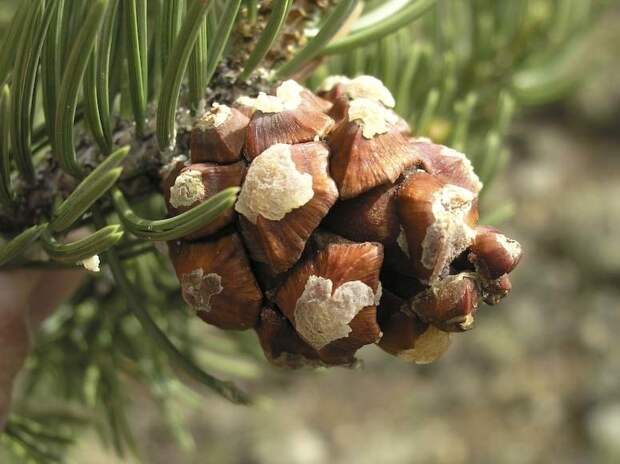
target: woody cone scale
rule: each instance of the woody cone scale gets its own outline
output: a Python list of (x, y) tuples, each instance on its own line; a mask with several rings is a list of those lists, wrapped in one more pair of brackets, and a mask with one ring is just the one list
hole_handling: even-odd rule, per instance
[(281, 83), (270, 95), (244, 96), (233, 102), (218, 102), (197, 119), (192, 132), (188, 161), (175, 161), (161, 181), (170, 216), (192, 209), (228, 186), (242, 187), (236, 204), (209, 225), (168, 246), (186, 304), (204, 321), (227, 330), (254, 329), (267, 359), (279, 367), (353, 365), (357, 350), (371, 343), (407, 362), (430, 363), (446, 353), (452, 335), (473, 328), (481, 303), (496, 305), (512, 290), (508, 274), (518, 265), (522, 252), (521, 245), (495, 229), (478, 225), (478, 194), (483, 187), (466, 155), (413, 134), (404, 120), (393, 111), (394, 98), (379, 80), (366, 75), (351, 79), (337, 76), (328, 78), (316, 94), (292, 80)]

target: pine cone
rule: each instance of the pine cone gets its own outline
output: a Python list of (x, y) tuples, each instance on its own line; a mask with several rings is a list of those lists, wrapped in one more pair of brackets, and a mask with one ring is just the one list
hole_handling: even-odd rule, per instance
[(283, 82), (271, 96), (242, 97), (230, 107), (218, 103), (194, 125), (189, 162), (175, 165), (163, 182), (170, 215), (188, 210), (232, 184), (242, 186), (236, 206), (207, 227), (169, 246), (186, 303), (205, 321), (225, 329), (255, 329), (268, 359), (278, 366), (352, 365), (359, 347), (376, 343), (387, 352), (418, 364), (434, 361), (448, 348), (450, 333), (471, 329), (480, 300), (494, 305), (512, 289), (507, 275), (517, 265), (521, 255), (521, 245), (491, 228), (478, 226), (478, 194), (482, 186), (466, 155), (422, 138), (413, 138), (408, 124), (391, 109), (395, 103), (388, 89), (376, 79), (365, 75), (354, 79), (335, 77), (327, 79), (317, 95), (293, 81)]

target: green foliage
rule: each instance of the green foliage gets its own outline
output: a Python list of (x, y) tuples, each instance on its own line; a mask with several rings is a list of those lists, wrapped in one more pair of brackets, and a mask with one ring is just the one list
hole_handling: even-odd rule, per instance
[(320, 30), (309, 40), (307, 44), (303, 47), (286, 63), (281, 66), (276, 72), (276, 78), (281, 79), (288, 77), (303, 66), (308, 61), (320, 54), (330, 41), (338, 32), (352, 13), (358, 4), (358, 0), (344, 0), (339, 3), (327, 17), (324, 22)]
[(159, 100), (157, 116), (157, 134), (160, 147), (167, 149), (174, 139), (175, 116), (181, 84), (188, 65), (192, 49), (197, 40), (209, 9), (213, 3), (195, 1), (188, 13), (178, 34), (171, 53), (176, 58), (167, 62), (163, 78), (162, 90)]
[(242, 81), (248, 78), (260, 63), (276, 40), (284, 24), (293, 2), (292, 0), (276, 0), (272, 14), (270, 16), (269, 21), (261, 35), (258, 39), (255, 46), (245, 64), (243, 72), (239, 75), (239, 80)]
[(52, 221), (50, 225), (50, 229), (55, 232), (60, 232), (68, 228), (72, 225), (104, 194), (115, 184), (122, 172), (122, 168), (118, 167), (129, 153), (129, 147), (125, 147), (118, 150), (107, 158), (81, 182), (56, 210)]
[(395, 31), (408, 26), (425, 13), (436, 3), (436, 0), (422, 0), (415, 2), (404, 2), (401, 0), (393, 0), (379, 6), (374, 10), (362, 17), (352, 28), (350, 34), (345, 37), (341, 38), (330, 43), (323, 49), (322, 54), (329, 55), (345, 53), (354, 48), (371, 44), (379, 40)]
[(194, 232), (214, 220), (222, 213), (234, 205), (239, 189), (238, 187), (230, 187), (211, 197), (209, 201), (203, 203), (183, 213), (168, 219), (154, 220), (145, 219), (137, 215), (130, 207), (121, 191), (116, 188), (112, 194), (112, 199), (116, 210), (124, 227), (136, 237), (154, 241), (164, 241), (177, 240)]
[(24, 250), (29, 248), (39, 237), (48, 224), (43, 224), (30, 227), (15, 237), (7, 243), (4, 244), (0, 250), (0, 266), (11, 262), (19, 257), (23, 254)]
[(57, 6), (57, 2), (51, 2), (46, 8), (42, 2), (34, 2), (25, 14), (19, 39), (17, 43), (14, 66), (12, 70), (11, 113), (11, 143), (17, 169), (26, 180), (32, 181), (34, 177), (34, 168), (32, 160), (31, 141), (33, 107), (35, 98), (37, 70), (44, 40), (51, 20)]
[(63, 463), (63, 450), (74, 442), (66, 427), (60, 429), (50, 429), (50, 424), (45, 421), (39, 421), (17, 415), (13, 415), (6, 426), (5, 433), (0, 439), (0, 443), (4, 443), (13, 456), (21, 462), (29, 462), (36, 463), (40, 462), (49, 463)]
[(88, 62), (104, 18), (107, 0), (94, 0), (90, 6), (85, 19), (76, 35), (64, 70), (59, 88), (54, 123), (55, 132), (49, 135), (53, 140), (54, 154), (62, 169), (76, 177), (83, 177), (83, 172), (77, 160), (74, 143), (74, 120), (79, 96), (78, 90), (87, 68)]
[(0, 202), (4, 207), (8, 209), (12, 208), (13, 202), (13, 194), (10, 183), (11, 170), (10, 147), (10, 128), (8, 121), (11, 115), (10, 108), (10, 88), (5, 84), (0, 91)]
[[(435, 141), (452, 146), (467, 153), (486, 187), (482, 192), (487, 193), (490, 184), (506, 163), (508, 155), (503, 143), (513, 115), (519, 106), (545, 103), (561, 96), (584, 76), (582, 40), (595, 12), (589, 1), (575, 0), (557, 1), (535, 0), (521, 0), (498, 2), (491, 0), (441, 1), (418, 21), (366, 47), (355, 47), (356, 42), (367, 43), (362, 37), (367, 35), (377, 39), (373, 32), (384, 28), (389, 21), (399, 25), (402, 17), (422, 13), (423, 2), (415, 3), (395, 0), (391, 2), (374, 2), (379, 6), (358, 21), (349, 35), (330, 44), (324, 52), (341, 54), (331, 58), (316, 74), (310, 82), (315, 85), (325, 76), (331, 74), (371, 74), (381, 78), (396, 97), (398, 113), (407, 119), (416, 135), (430, 137)], [(386, 20), (386, 14), (399, 4), (401, 12)]]
[(104, 252), (120, 241), (123, 235), (123, 231), (120, 225), (112, 225), (102, 228), (87, 237), (68, 243), (58, 243), (51, 234), (47, 227), (42, 234), (42, 247), (50, 258), (60, 262), (77, 263)]
[[(126, 415), (128, 379), (147, 387), (182, 446), (189, 441), (173, 412), (178, 390), (189, 392), (173, 378), (176, 370), (194, 387), (198, 384), (234, 402), (248, 403), (247, 395), (219, 377), (247, 379), (260, 374), (256, 343), (250, 334), (215, 334), (197, 337), (182, 310), (178, 285), (165, 256), (155, 252), (155, 243), (179, 238), (208, 224), (234, 203), (239, 189), (227, 189), (198, 207), (173, 218), (164, 218), (161, 194), (155, 189), (135, 195), (122, 184), (142, 175), (134, 160), (146, 150), (166, 162), (174, 151), (179, 116), (198, 110), (208, 97), (226, 91), (221, 82), (267, 86), (280, 79), (316, 68), (307, 83), (314, 88), (328, 74), (372, 74), (382, 79), (397, 98), (397, 111), (409, 121), (416, 136), (428, 136), (468, 153), (487, 188), (508, 159), (505, 139), (513, 113), (521, 106), (546, 102), (575, 85), (581, 38), (591, 24), (594, 12), (588, 0), (439, 0), (341, 1), (308, 17), (304, 37), (286, 58), (269, 58), (269, 52), (286, 48), (281, 41), (294, 0), (274, 0), (266, 17), (256, 0), (20, 0), (0, 43), (0, 217), (9, 217), (26, 204), (25, 197), (51, 170), (50, 211), (9, 236), (0, 248), (0, 266), (67, 267), (101, 252), (106, 273), (88, 283), (48, 324), (28, 366), (27, 386), (18, 407), (37, 422), (14, 416), (3, 439), (10, 449), (37, 462), (58, 462), (58, 452), (68, 442), (62, 434), (45, 436), (51, 423), (75, 426), (75, 418), (65, 413), (76, 405), (86, 405), (89, 413), (80, 420), (89, 424), (120, 454), (137, 453)], [(239, 60), (239, 28), (262, 25), (245, 58)], [(47, 419), (36, 412), (36, 398), (57, 398), (63, 413)], [(87, 237), (67, 244), (61, 234), (86, 226), (93, 229)], [(25, 252), (42, 246), (50, 261), (35, 261)], [(490, 215), (497, 222), (511, 213), (509, 204)], [(74, 179), (69, 194), (58, 179)]]

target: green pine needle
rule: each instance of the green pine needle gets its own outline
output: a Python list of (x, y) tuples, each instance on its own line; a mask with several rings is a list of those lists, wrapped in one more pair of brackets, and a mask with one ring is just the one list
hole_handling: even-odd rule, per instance
[(22, 256), (39, 237), (43, 231), (47, 226), (47, 224), (42, 224), (33, 226), (27, 229), (7, 243), (0, 245), (0, 266), (10, 263)]
[(162, 91), (160, 96), (157, 114), (157, 135), (160, 149), (167, 150), (173, 142), (175, 134), (175, 120), (176, 108), (183, 78), (188, 65), (192, 50), (198, 38), (202, 26), (210, 7), (213, 3), (207, 0), (194, 0), (190, 8), (175, 42), (171, 54), (175, 59), (167, 62), (162, 83)]
[(122, 172), (122, 168), (117, 167), (123, 162), (129, 152), (129, 146), (118, 150), (111, 155), (80, 183), (67, 199), (56, 209), (53, 220), (50, 225), (50, 229), (55, 232), (59, 232), (67, 229), (83, 215), (86, 211), (114, 185)]
[(70, 263), (77, 263), (93, 256), (98, 255), (106, 251), (120, 241), (123, 236), (123, 231), (121, 226), (117, 225), (111, 225), (97, 231), (86, 237), (70, 243), (59, 243), (51, 234), (49, 228), (45, 229), (42, 234), (41, 239), (43, 247), (47, 254), (53, 259), (61, 262)]
[(14, 197), (11, 187), (11, 167), (10, 144), (10, 127), (9, 123), (10, 117), (10, 89), (7, 83), (0, 90), (0, 204), (8, 209), (12, 209)]
[(235, 24), (235, 20), (238, 14), (241, 4), (241, 0), (228, 0), (225, 10), (219, 19), (219, 25), (217, 29), (216, 36), (218, 40), (214, 42), (210, 49), (210, 51), (207, 62), (206, 81), (209, 83), (221, 59)]
[(323, 54), (334, 54), (343, 53), (353, 48), (369, 44), (397, 31), (401, 28), (409, 25), (414, 21), (419, 18), (433, 6), (437, 0), (416, 0), (396, 11), (392, 10), (392, 14), (386, 17), (379, 15), (373, 20), (366, 20), (366, 27), (354, 29), (352, 33), (342, 38), (335, 41), (324, 48)]
[(127, 45), (126, 50), (128, 67), (129, 89), (134, 117), (138, 136), (143, 136), (145, 131), (146, 110), (148, 85), (148, 54), (146, 25), (147, 21), (147, 9), (146, 0), (123, 0), (123, 15), (125, 31), (125, 37), (127, 37)]
[(153, 241), (166, 241), (179, 239), (198, 230), (212, 222), (225, 211), (231, 208), (236, 201), (237, 195), (240, 189), (236, 187), (230, 187), (218, 193), (199, 205), (172, 218), (157, 220), (149, 220), (139, 217), (130, 207), (121, 191), (116, 188), (112, 193), (113, 202), (121, 221), (127, 230), (137, 237)]
[(12, 110), (11, 141), (17, 168), (21, 175), (28, 181), (32, 181), (34, 177), (34, 168), (32, 160), (31, 140), (32, 134), (32, 108), (36, 92), (37, 69), (47, 31), (57, 7), (57, 0), (53, 0), (46, 6), (42, 0), (33, 0), (27, 15), (16, 52), (16, 61), (12, 76), (13, 86), (11, 106)]
[(270, 49), (277, 38), (293, 3), (293, 0), (275, 0), (269, 21), (258, 39), (254, 48), (248, 59), (245, 63), (243, 72), (240, 75), (238, 80), (243, 81), (247, 79), (260, 63)]
[(286, 63), (279, 68), (275, 74), (275, 79), (284, 79), (303, 67), (303, 65), (328, 49), (326, 46), (329, 42), (340, 30), (358, 4), (358, 0), (344, 0), (339, 3), (327, 17), (318, 33)]
[(104, 19), (108, 0), (93, 0), (89, 5), (88, 13), (73, 44), (63, 76), (60, 88), (55, 116), (55, 133), (54, 141), (55, 155), (62, 169), (76, 177), (82, 177), (83, 172), (77, 160), (74, 143), (74, 121), (78, 99), (78, 89), (86, 71), (88, 61)]

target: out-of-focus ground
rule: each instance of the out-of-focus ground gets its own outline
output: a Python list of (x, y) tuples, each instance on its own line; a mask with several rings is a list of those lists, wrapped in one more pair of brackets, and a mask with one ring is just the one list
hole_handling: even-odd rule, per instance
[[(151, 403), (137, 403), (134, 416), (147, 463), (365, 464), (438, 463), (620, 463), (620, 68), (614, 43), (620, 43), (618, 14), (609, 16), (598, 27), (591, 51), (600, 65), (583, 87), (565, 101), (541, 110), (524, 112), (515, 125), (512, 138), (512, 162), (485, 199), (483, 209), (513, 199), (517, 213), (503, 228), (523, 243), (527, 254), (514, 275), (514, 292), (500, 307), (485, 307), (479, 314), (476, 330), (454, 337), (452, 347), (445, 357), (431, 366), (409, 366), (371, 347), (363, 351), (364, 370), (335, 369), (319, 372), (279, 372), (268, 368), (264, 378), (248, 387), (264, 398), (256, 408), (241, 408), (209, 396), (179, 410), (191, 425), (196, 450), (180, 455)], [(113, 458), (95, 458), (94, 440), (84, 441), (73, 455), (79, 463), (118, 462)]]

